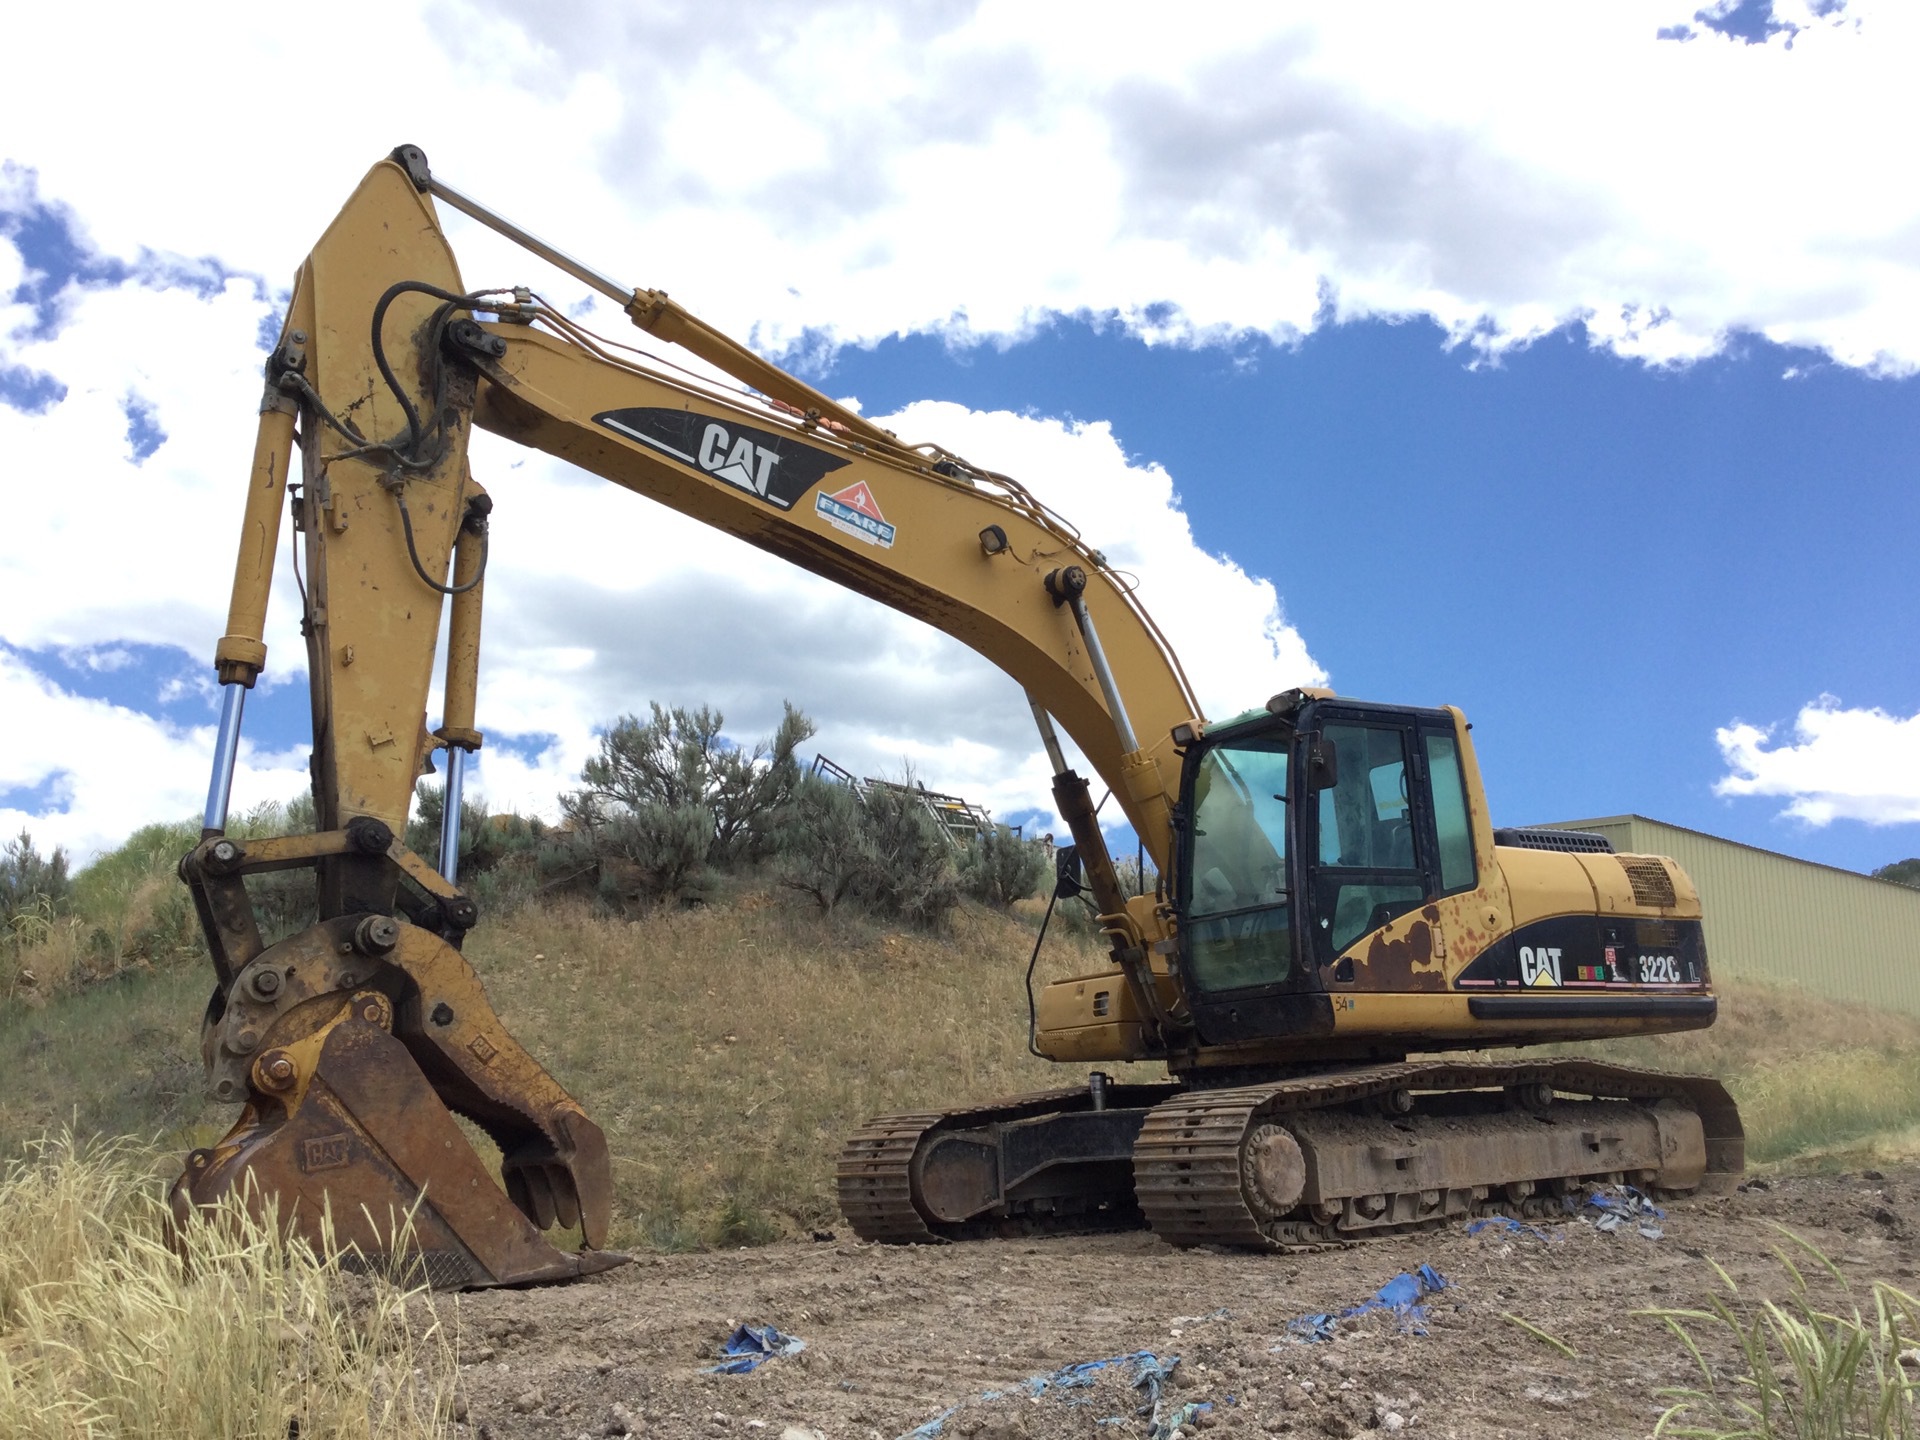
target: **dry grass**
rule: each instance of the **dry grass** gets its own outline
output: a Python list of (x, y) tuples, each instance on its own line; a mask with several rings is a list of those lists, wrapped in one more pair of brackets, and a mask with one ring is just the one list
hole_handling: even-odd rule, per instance
[[(507, 1025), (607, 1129), (615, 1160), (616, 1244), (660, 1248), (749, 1243), (839, 1227), (831, 1190), (831, 1161), (845, 1133), (871, 1114), (941, 1106), (1078, 1082), (1082, 1069), (1052, 1066), (1026, 1055), (1023, 975), (1039, 913), (1032, 903), (1014, 917), (969, 905), (940, 936), (878, 924), (842, 909), (824, 918), (794, 895), (743, 886), (702, 909), (659, 909), (634, 922), (598, 918), (581, 904), (538, 905), (481, 926), (467, 947)], [(1831, 1001), (1790, 986), (1726, 984), (1720, 1021), (1708, 1031), (1578, 1048), (1624, 1062), (1720, 1075), (1742, 1103), (1752, 1163), (1857, 1164), (1920, 1155), (1920, 1020)], [(81, 1133), (157, 1135), (169, 1154), (216, 1137), (228, 1112), (204, 1101), (196, 1038), (209, 981), (201, 966), (173, 960), (31, 1006), (0, 1005), (0, 1147), (67, 1123)], [(1040, 978), (1099, 968), (1103, 951), (1088, 933), (1055, 917)], [(130, 864), (116, 882), (133, 907), (156, 871)]]
[[(962, 910), (946, 936), (889, 928), (840, 913), (825, 918), (785, 897), (748, 893), (731, 906), (660, 912), (634, 923), (600, 921), (578, 906), (522, 912), (468, 946), (504, 1021), (588, 1107), (608, 1135), (615, 1156), (616, 1242), (675, 1248), (697, 1243), (750, 1243), (839, 1225), (831, 1188), (831, 1161), (847, 1131), (869, 1116), (1075, 1083), (1078, 1075), (1027, 1055), (1022, 980), (1034, 933), (1022, 922), (980, 907)], [(1049, 937), (1041, 977), (1099, 967), (1099, 951), (1087, 940)]]
[[(1909, 1440), (1920, 1428), (1915, 1403), (1920, 1367), (1920, 1300), (1881, 1281), (1870, 1285), (1870, 1304), (1863, 1309), (1841, 1271), (1818, 1249), (1787, 1230), (1774, 1252), (1789, 1281), (1785, 1298), (1756, 1300), (1744, 1295), (1726, 1271), (1714, 1265), (1725, 1293), (1707, 1296), (1703, 1308), (1644, 1312), (1662, 1321), (1699, 1367), (1701, 1385), (1658, 1392), (1670, 1403), (1655, 1427), (1654, 1436), (1692, 1437), (1696, 1440)], [(1722, 1370), (1707, 1361), (1696, 1340), (1708, 1336), (1733, 1341), (1740, 1363)], [(1838, 1304), (1821, 1304), (1808, 1279), (1838, 1293)]]
[(1747, 1133), (1750, 1164), (1823, 1158), (1839, 1163), (1857, 1156), (1861, 1148), (1920, 1125), (1920, 1018), (1827, 999), (1797, 986), (1732, 981), (1721, 986), (1720, 1018), (1710, 1029), (1675, 1035), (1558, 1048), (1634, 1064), (1716, 1075), (1724, 1081), (1740, 1106)]
[(146, 1156), (124, 1143), (78, 1143), (65, 1137), (31, 1145), (0, 1174), (0, 1434), (23, 1437), (272, 1437), (430, 1437), (452, 1433), (454, 1353), (425, 1294), (343, 1271), (338, 1257), (278, 1239), (271, 1223), (255, 1223), (235, 1204), (186, 1232), (184, 1259), (165, 1244), (165, 1203)]

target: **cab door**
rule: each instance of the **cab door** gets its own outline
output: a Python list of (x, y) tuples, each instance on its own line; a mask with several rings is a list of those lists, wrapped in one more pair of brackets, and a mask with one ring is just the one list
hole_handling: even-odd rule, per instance
[[(1308, 852), (1307, 933), (1314, 961), (1334, 986), (1357, 983), (1361, 989), (1424, 990), (1444, 988), (1445, 928), (1433, 901), (1475, 889), (1477, 876), (1463, 767), (1450, 716), (1443, 712), (1355, 709), (1322, 711), (1311, 743), (1323, 760), (1312, 769), (1312, 799), (1303, 818)], [(1395, 921), (1418, 909), (1428, 923), (1394, 929)]]
[(1429, 805), (1423, 804), (1426, 787), (1412, 720), (1395, 717), (1339, 718), (1325, 716), (1318, 737), (1319, 753), (1333, 757), (1317, 770), (1308, 828), (1311, 835), (1308, 929), (1316, 965), (1331, 966), (1358, 941), (1426, 903), (1432, 888), (1422, 852)]

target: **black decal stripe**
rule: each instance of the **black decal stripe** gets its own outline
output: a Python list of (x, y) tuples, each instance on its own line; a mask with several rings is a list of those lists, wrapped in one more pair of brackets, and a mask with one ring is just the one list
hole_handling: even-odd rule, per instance
[(609, 415), (603, 419), (602, 423), (636, 441), (679, 460), (688, 465), (699, 469), (696, 457), (669, 445), (657, 438), (644, 434)]
[(1687, 996), (1622, 995), (1618, 996), (1558, 995), (1478, 996), (1469, 996), (1469, 1013), (1476, 1019), (1654, 1018), (1659, 1017), (1710, 1018), (1717, 1013), (1717, 1000), (1713, 995)]
[[(1562, 984), (1604, 984), (1625, 988), (1650, 983), (1673, 983), (1643, 976), (1642, 956), (1669, 957), (1677, 973), (1677, 983), (1692, 987), (1705, 983), (1708, 974), (1702, 922), (1698, 919), (1658, 919), (1646, 917), (1579, 914), (1545, 918), (1527, 923), (1495, 941), (1454, 979), (1456, 987), (1523, 988), (1531, 977), (1523, 974), (1518, 951), (1523, 947), (1559, 949), (1559, 975)], [(1580, 973), (1583, 966), (1591, 970), (1604, 968), (1604, 981)]]

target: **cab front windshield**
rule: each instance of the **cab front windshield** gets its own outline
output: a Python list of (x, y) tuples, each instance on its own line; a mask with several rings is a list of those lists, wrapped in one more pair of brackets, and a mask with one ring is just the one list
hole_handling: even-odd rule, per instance
[(1193, 982), (1204, 991), (1232, 990), (1284, 983), (1293, 975), (1293, 957), (1286, 861), (1288, 741), (1284, 736), (1215, 746), (1200, 756), (1191, 794), (1191, 835), (1187, 926), (1187, 964)]

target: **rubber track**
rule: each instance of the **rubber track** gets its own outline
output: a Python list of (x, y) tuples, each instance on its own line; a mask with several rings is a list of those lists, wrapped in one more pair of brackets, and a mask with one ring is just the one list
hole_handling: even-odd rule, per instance
[[(1684, 1100), (1701, 1116), (1709, 1165), (1700, 1189), (1707, 1194), (1730, 1188), (1744, 1167), (1744, 1143), (1736, 1108), (1717, 1080), (1583, 1061), (1515, 1062), (1415, 1062), (1356, 1068), (1231, 1089), (1185, 1091), (1151, 1110), (1134, 1148), (1135, 1194), (1154, 1232), (1176, 1246), (1216, 1245), (1263, 1249), (1297, 1249), (1270, 1238), (1241, 1197), (1240, 1143), (1257, 1118), (1347, 1104), (1402, 1088), (1426, 1091), (1477, 1090), (1545, 1081), (1558, 1092), (1600, 1098), (1648, 1101), (1667, 1098)], [(1375, 1234), (1385, 1235), (1406, 1227), (1384, 1227)]]
[[(969, 1238), (980, 1226), (943, 1226), (936, 1233), (912, 1201), (911, 1162), (922, 1138), (936, 1128), (966, 1128), (1088, 1107), (1090, 1095), (1084, 1086), (1020, 1096), (962, 1110), (877, 1117), (853, 1132), (842, 1149), (836, 1167), (836, 1187), (840, 1209), (860, 1239), (893, 1243), (933, 1243), (942, 1239)], [(1088, 1228), (1085, 1215), (1062, 1217), (1056, 1228), (1071, 1230)], [(1028, 1217), (1016, 1223), (1028, 1231), (1049, 1229), (1048, 1217)], [(1163, 1087), (1130, 1086), (1126, 1089), (1163, 1088), (1171, 1095), (1179, 1092), (1171, 1082)]]

